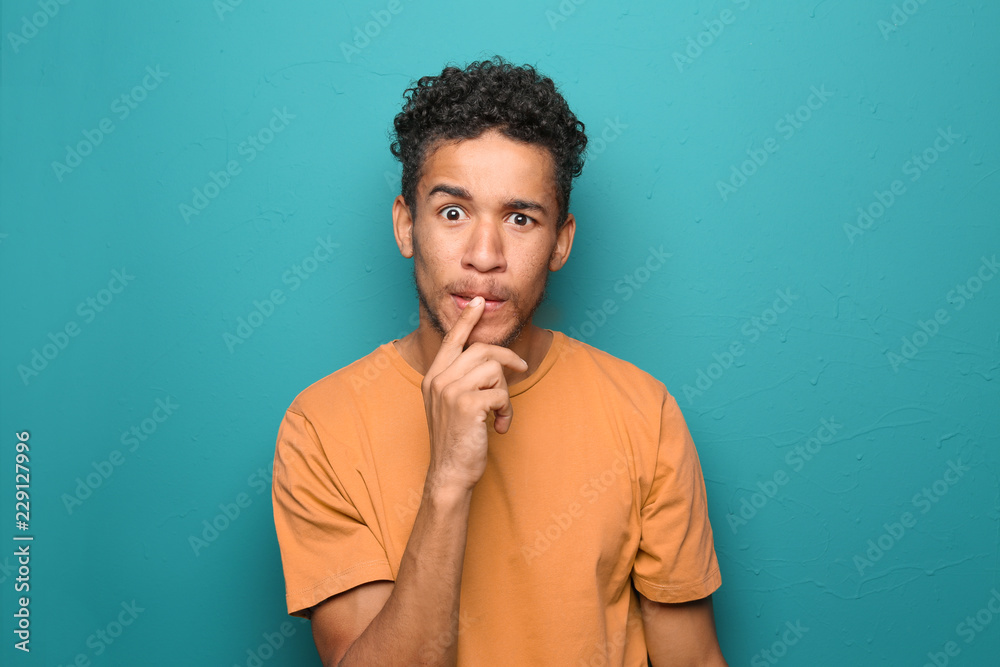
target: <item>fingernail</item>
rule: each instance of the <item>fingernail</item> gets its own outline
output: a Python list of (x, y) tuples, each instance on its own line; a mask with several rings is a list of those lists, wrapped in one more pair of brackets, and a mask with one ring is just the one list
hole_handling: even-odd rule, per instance
[(483, 298), (480, 296), (476, 296), (469, 302), (469, 306), (470, 306), (474, 307), (479, 305), (483, 302)]

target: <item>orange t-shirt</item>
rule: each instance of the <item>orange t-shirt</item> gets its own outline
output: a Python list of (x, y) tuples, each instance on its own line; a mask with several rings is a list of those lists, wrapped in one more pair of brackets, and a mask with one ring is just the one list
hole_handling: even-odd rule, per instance
[[(550, 348), (536, 372), (509, 387), (514, 417), (508, 434), (490, 432), (487, 466), (472, 495), (460, 598), (458, 657), (459, 665), (646, 665), (646, 649), (637, 591), (653, 601), (680, 602), (706, 597), (722, 584), (707, 511), (704, 481), (696, 449), (676, 401), (661, 382), (635, 366), (555, 330)], [(394, 580), (418, 510), (429, 460), (429, 437), (420, 384), (422, 379), (390, 342), (302, 390), (289, 407), (279, 428), (273, 472), (273, 506), (290, 614), (308, 618), (311, 607), (336, 594), (373, 580)]]

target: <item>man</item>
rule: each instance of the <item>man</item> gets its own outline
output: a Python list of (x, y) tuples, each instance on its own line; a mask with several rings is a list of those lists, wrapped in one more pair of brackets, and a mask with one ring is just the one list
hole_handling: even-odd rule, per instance
[(563, 334), (532, 325), (532, 315), (544, 297), (547, 276), (567, 263), (575, 232), (575, 217), (568, 212), (571, 181), (581, 172), (587, 137), (550, 79), (497, 58), (421, 79), (408, 91), (405, 106), (394, 122), (393, 154), (403, 163), (402, 186), (392, 210), (395, 239), (403, 256), (412, 259), (421, 317), (417, 329), (311, 385), (295, 398), (279, 427), (272, 494), (290, 614), (311, 619), (315, 642), (324, 665), (647, 665), (725, 665), (716, 636), (710, 595), (721, 584), (698, 457), (678, 405), (661, 382), (632, 365)]

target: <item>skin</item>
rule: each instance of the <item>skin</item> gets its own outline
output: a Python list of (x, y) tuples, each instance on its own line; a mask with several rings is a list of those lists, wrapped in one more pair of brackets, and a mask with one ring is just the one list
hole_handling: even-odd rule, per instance
[[(402, 195), (397, 197), (392, 208), (395, 239), (402, 255), (414, 259), (414, 275), (420, 306), (418, 328), (395, 344), (405, 360), (418, 371), (425, 374), (438, 350), (445, 332), (453, 326), (461, 311), (451, 294), (487, 293), (505, 300), (497, 311), (487, 312), (470, 334), (469, 343), (481, 342), (510, 348), (529, 363), (528, 371), (509, 375), (511, 384), (531, 374), (545, 356), (553, 335), (531, 323), (532, 314), (543, 299), (549, 273), (561, 269), (568, 259), (576, 227), (572, 213), (557, 232), (558, 204), (553, 157), (545, 148), (508, 139), (492, 129), (474, 139), (442, 143), (427, 156), (415, 198), (417, 225)], [(433, 191), (440, 187), (463, 189), (469, 197)], [(543, 210), (510, 204), (530, 204), (539, 205)], [(433, 252), (419, 252), (420, 248), (433, 248)]]
[(711, 596), (702, 599), (681, 603), (665, 603), (653, 601), (639, 593), (640, 605), (649, 659), (653, 666), (727, 667), (717, 637)]
[[(424, 376), (421, 386), (430, 436), (430, 460), (423, 495), (395, 582), (374, 580), (334, 596), (313, 608), (312, 633), (324, 666), (400, 664), (453, 665), (456, 659), (461, 580), (472, 491), (485, 469), (489, 428), (500, 434), (508, 432), (513, 416), (508, 386), (529, 376), (539, 366), (551, 344), (553, 334), (532, 324), (532, 315), (543, 300), (548, 273), (561, 269), (568, 259), (576, 226), (572, 214), (558, 230), (554, 164), (549, 151), (488, 131), (474, 139), (440, 143), (428, 153), (416, 191), (415, 220), (401, 195), (393, 202), (393, 231), (402, 256), (412, 258), (421, 317), (417, 329), (395, 344), (404, 360)], [(683, 604), (656, 603), (640, 596), (649, 653), (654, 665), (724, 665), (716, 638), (710, 598)], [(484, 292), (494, 304), (454, 298)]]

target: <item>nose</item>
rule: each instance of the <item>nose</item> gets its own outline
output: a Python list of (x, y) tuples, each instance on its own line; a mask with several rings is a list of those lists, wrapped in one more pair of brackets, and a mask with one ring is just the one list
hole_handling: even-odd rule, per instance
[(469, 226), (469, 233), (463, 258), (463, 267), (472, 268), (480, 272), (503, 271), (506, 267), (506, 262), (504, 254), (502, 223), (482, 218)]

